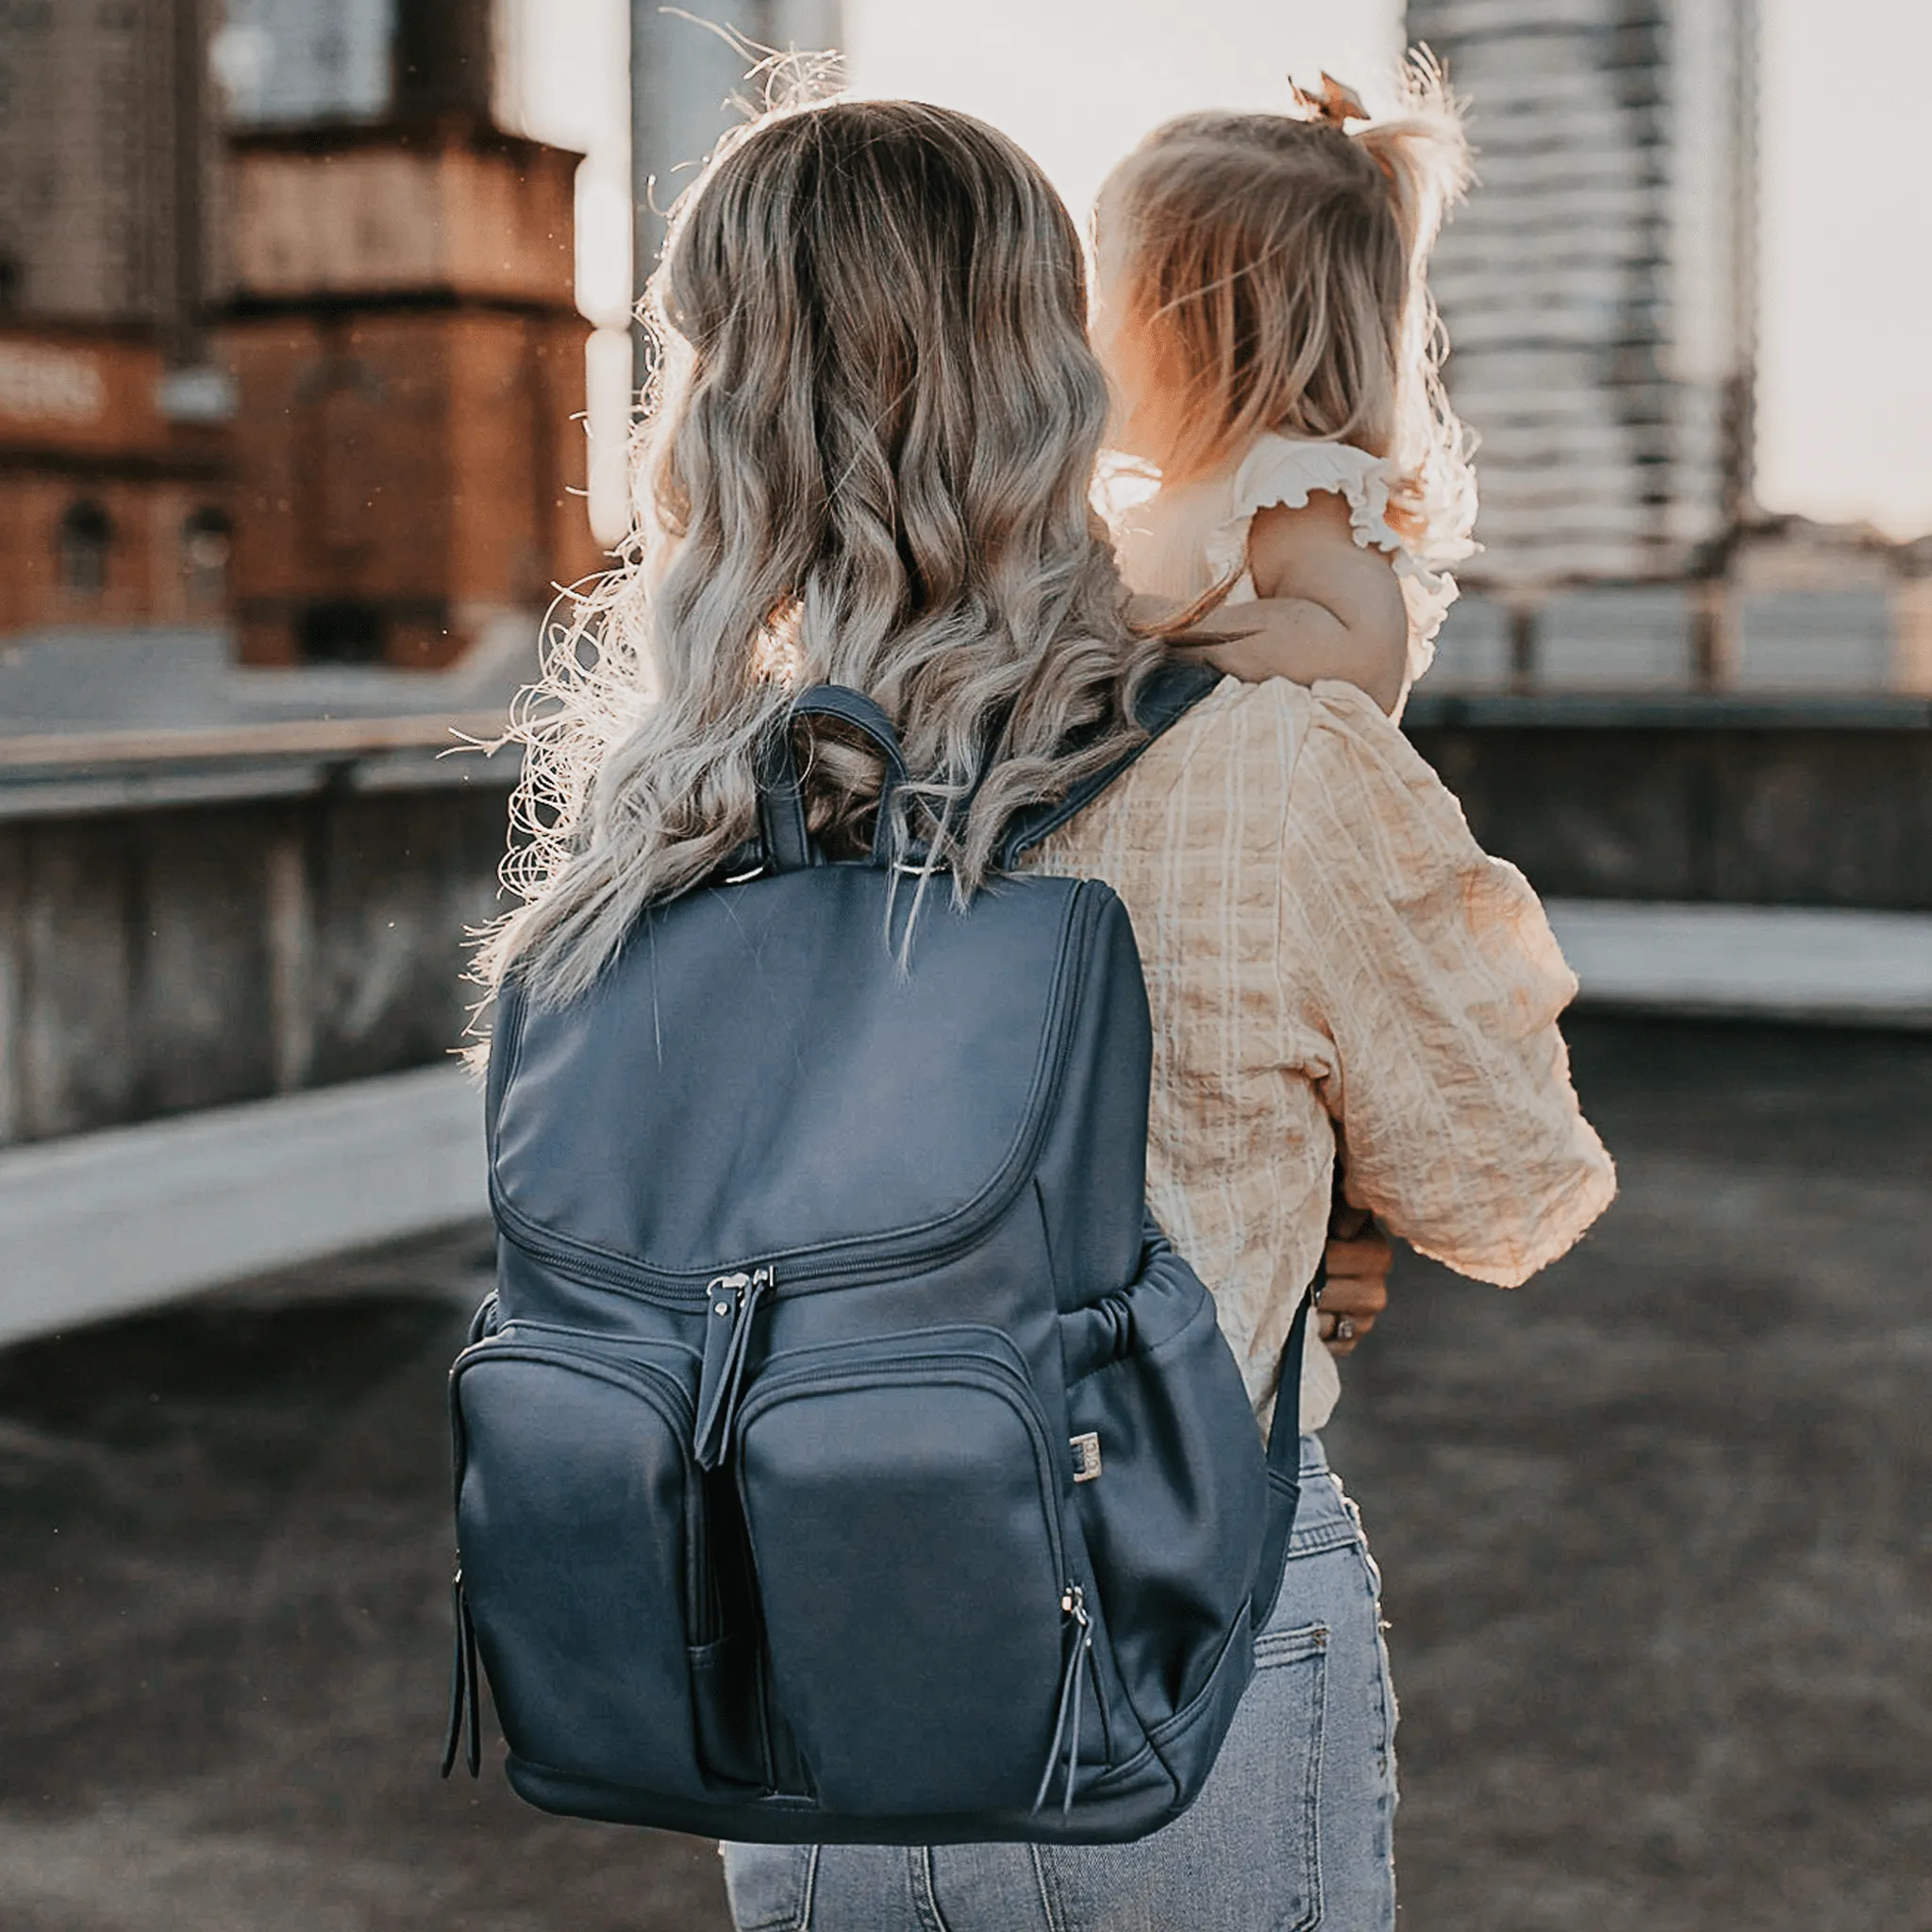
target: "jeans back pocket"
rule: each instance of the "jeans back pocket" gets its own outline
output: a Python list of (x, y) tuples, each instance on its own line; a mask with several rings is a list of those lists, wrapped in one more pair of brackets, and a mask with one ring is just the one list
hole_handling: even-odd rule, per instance
[(1319, 1823), (1326, 1682), (1327, 1629), (1314, 1626), (1265, 1634), (1256, 1641), (1256, 1670), (1203, 1791), (1190, 1809), (1149, 1838), (1117, 1846), (1040, 1846), (1041, 1879), (1054, 1904), (1054, 1923), (1068, 1932), (1116, 1932), (1123, 1926), (1194, 1927), (1215, 1932), (1306, 1932), (1322, 1921)]
[(720, 1846), (734, 1932), (805, 1932), (809, 1923), (813, 1884), (819, 1855), (818, 1847), (805, 1844), (746, 1844), (727, 1842)]

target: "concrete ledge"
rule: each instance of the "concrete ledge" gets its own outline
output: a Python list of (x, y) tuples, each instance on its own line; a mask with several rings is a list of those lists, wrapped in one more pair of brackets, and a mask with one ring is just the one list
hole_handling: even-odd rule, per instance
[[(234, 1278), (467, 1220), (488, 1211), (478, 1095), (459, 1068), (439, 1066), (0, 1152), (0, 1341), (73, 1327)], [(1713, 905), (1554, 900), (1547, 907), (1559, 941), (1580, 978), (1584, 1008), (1890, 1026), (1932, 1027), (1932, 915)]]
[(0, 1342), (71, 1327), (242, 1275), (458, 1222), (487, 1212), (479, 1095), (460, 1069), (440, 1066), (269, 1100), (0, 1151)]
[(237, 727), (201, 731), (0, 738), (0, 820), (83, 817), (303, 796), (324, 791), (386, 791), (469, 787), (507, 791), (521, 774), (521, 749), (511, 745), (486, 756), (475, 748), (502, 730), (500, 718), (485, 731), (479, 719), (434, 719), (378, 728), (359, 724)]
[(1581, 986), (1579, 1006), (1721, 1017), (1747, 1017), (1813, 1023), (1932, 1027), (1932, 914), (1705, 904), (1679, 904), (1555, 899), (1545, 902), (1552, 924)]
[(1473, 727), (1522, 729), (1664, 729), (1718, 731), (1921, 730), (1932, 728), (1932, 697), (1895, 692), (1777, 692), (1553, 690), (1517, 691), (1442, 689), (1432, 681), (1416, 691), (1404, 712), (1404, 724), (1420, 729)]

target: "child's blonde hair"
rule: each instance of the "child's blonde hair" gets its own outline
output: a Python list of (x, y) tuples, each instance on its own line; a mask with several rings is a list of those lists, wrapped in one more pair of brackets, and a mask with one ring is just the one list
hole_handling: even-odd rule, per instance
[(1469, 437), (1446, 399), (1438, 372), (1444, 343), (1426, 279), (1427, 259), (1444, 217), (1473, 178), (1461, 111), (1434, 58), (1421, 49), (1404, 65), (1399, 110), (1376, 117), (1324, 74), (1322, 96), (1296, 92), (1296, 113), (1192, 113), (1158, 127), (1106, 180), (1096, 208), (1101, 249), (1121, 326), (1136, 340), (1155, 391), (1141, 406), (1160, 431), (1162, 475), (1182, 481), (1224, 464), (1263, 432), (1352, 443), (1392, 463), (1391, 518), (1412, 541), (1463, 549), (1475, 510)]

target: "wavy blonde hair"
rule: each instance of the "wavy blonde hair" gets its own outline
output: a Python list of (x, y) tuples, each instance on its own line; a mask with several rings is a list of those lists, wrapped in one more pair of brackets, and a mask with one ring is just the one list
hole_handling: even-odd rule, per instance
[(1160, 126), (1110, 173), (1096, 202), (1096, 225), (1109, 297), (1148, 376), (1150, 394), (1137, 399), (1163, 444), (1156, 458), (1166, 480), (1188, 480), (1227, 463), (1263, 432), (1352, 443), (1392, 463), (1391, 519), (1423, 549), (1461, 555), (1475, 514), (1471, 440), (1450, 406), (1438, 374), (1445, 343), (1426, 279), (1429, 256), (1444, 218), (1474, 178), (1461, 111), (1434, 58), (1420, 49), (1404, 64), (1398, 110), (1374, 117), (1325, 75), (1327, 100), (1299, 94), (1295, 114), (1198, 112)]
[[(525, 840), (505, 875), (525, 903), (485, 936), (478, 974), (488, 989), (512, 969), (540, 1001), (565, 1002), (591, 985), (643, 909), (706, 879), (757, 829), (756, 761), (799, 687), (830, 680), (867, 691), (895, 722), (913, 783), (895, 794), (893, 845), (922, 839), (963, 897), (989, 875), (1003, 826), (1019, 807), (1056, 795), (1140, 740), (1132, 704), (1162, 646), (1129, 627), (1112, 552), (1089, 493), (1108, 409), (1104, 377), (1088, 341), (1084, 260), (1077, 232), (1042, 173), (1013, 142), (970, 116), (916, 102), (841, 100), (774, 112), (732, 133), (677, 207), (645, 304), (660, 352), (637, 458), (644, 529), (623, 566), (578, 601), (516, 726), (526, 751), (517, 809)], [(864, 836), (879, 792), (879, 762), (834, 726), (798, 724), (809, 820), (835, 845)]]

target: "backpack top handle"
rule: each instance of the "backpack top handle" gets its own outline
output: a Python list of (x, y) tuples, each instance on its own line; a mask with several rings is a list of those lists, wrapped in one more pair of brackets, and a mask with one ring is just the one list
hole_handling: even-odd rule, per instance
[(799, 774), (791, 737), (791, 724), (801, 717), (820, 716), (835, 719), (853, 726), (878, 749), (886, 762), (870, 859), (878, 867), (890, 863), (890, 806), (893, 792), (908, 780), (908, 770), (896, 732), (886, 713), (871, 697), (852, 688), (822, 683), (802, 692), (768, 741), (759, 781), (759, 818), (766, 859), (771, 871), (781, 873), (803, 869), (813, 863)]

